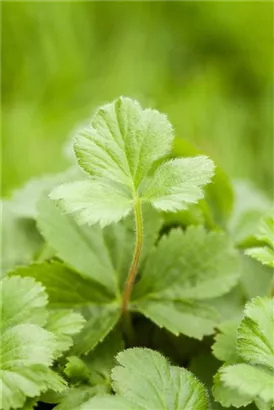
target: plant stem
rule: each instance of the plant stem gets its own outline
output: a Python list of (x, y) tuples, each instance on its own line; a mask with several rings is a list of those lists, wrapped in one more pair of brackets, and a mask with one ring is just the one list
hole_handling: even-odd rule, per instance
[(136, 235), (136, 241), (134, 253), (133, 258), (127, 279), (125, 286), (123, 295), (122, 308), (122, 316), (124, 317), (127, 312), (131, 294), (136, 276), (139, 263), (140, 259), (143, 241), (143, 226), (142, 215), (141, 204), (139, 198), (136, 198), (135, 203), (134, 209), (135, 213)]

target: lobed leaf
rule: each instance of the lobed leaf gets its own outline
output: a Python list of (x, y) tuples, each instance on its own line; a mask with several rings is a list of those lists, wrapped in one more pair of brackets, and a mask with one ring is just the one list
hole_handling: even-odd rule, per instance
[(184, 232), (179, 229), (173, 229), (167, 236), (163, 236), (156, 247), (150, 255), (145, 266), (144, 271), (140, 280), (137, 284), (133, 293), (133, 298), (137, 299), (146, 297), (150, 294), (158, 298), (163, 297), (167, 299), (207, 299), (222, 295), (227, 292), (236, 284), (240, 274), (239, 258), (236, 251), (225, 234), (218, 232), (207, 232), (202, 226), (191, 226)]
[(155, 162), (163, 158), (171, 152), (173, 137), (173, 129), (166, 116), (155, 110), (147, 109), (143, 110), (137, 102), (128, 98), (121, 97), (111, 103), (99, 108), (92, 118), (90, 127), (83, 130), (76, 137), (74, 147), (79, 164), (92, 178), (88, 180), (56, 187), (51, 194), (51, 198), (57, 201), (64, 212), (74, 214), (78, 222), (82, 224), (93, 224), (98, 222), (102, 227), (126, 217), (133, 208), (137, 197), (143, 202), (150, 202), (156, 209), (173, 211), (180, 209), (185, 209), (187, 204), (196, 202), (203, 196), (201, 188), (209, 182), (214, 172), (214, 166), (211, 160), (204, 157), (199, 157), (192, 159), (177, 159), (163, 164), (155, 171)]
[(211, 307), (203, 303), (189, 301), (145, 300), (138, 303), (136, 309), (159, 326), (165, 328), (177, 336), (181, 333), (194, 338), (201, 340), (203, 336), (212, 334), (218, 322), (219, 317), (217, 311)]
[(259, 297), (254, 299), (245, 306), (245, 316), (238, 329), (237, 344), (238, 351), (244, 360), (255, 365), (261, 365), (269, 367), (274, 370), (274, 300), (270, 298), (261, 298)]
[(154, 409), (179, 410), (191, 410), (195, 408), (196, 410), (209, 409), (207, 392), (201, 383), (188, 371), (184, 369), (172, 366), (168, 362), (162, 355), (155, 351), (149, 349), (133, 348), (120, 353), (116, 357), (118, 364), (112, 371), (113, 388), (116, 392), (115, 396), (96, 397), (88, 401), (81, 409), (119, 409), (149, 410)]

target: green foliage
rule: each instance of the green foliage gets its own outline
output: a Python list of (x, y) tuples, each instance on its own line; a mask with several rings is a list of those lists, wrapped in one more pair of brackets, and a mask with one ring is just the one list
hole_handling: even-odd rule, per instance
[(260, 227), (259, 232), (256, 236), (257, 240), (266, 244), (266, 246), (250, 248), (251, 249), (246, 250), (246, 254), (256, 259), (260, 262), (270, 267), (274, 267), (274, 211), (272, 211), (271, 215), (265, 217), (262, 221)]
[[(1, 331), (2, 335), (1, 348), (1, 386), (2, 398), (1, 409), (5, 410), (22, 407), (26, 401), (26, 397), (35, 397), (50, 389), (61, 393), (66, 387), (65, 381), (55, 372), (51, 368), (53, 361), (65, 351), (73, 342), (68, 336), (77, 333), (83, 325), (83, 319), (79, 314), (66, 311), (62, 312), (62, 318), (60, 322), (60, 315), (50, 311), (46, 310), (47, 296), (41, 284), (28, 277), (24, 278), (14, 276), (3, 279), (1, 286), (2, 299), (1, 304)], [(69, 328), (63, 325), (69, 322)]]
[(273, 300), (266, 296), (270, 294), (272, 270), (247, 255), (255, 248), (243, 251), (242, 247), (261, 246), (273, 250), (272, 220), (267, 216), (258, 236), (255, 229), (270, 205), (250, 188), (250, 196), (258, 199), (250, 205), (235, 195), (227, 175), (218, 167), (213, 177), (213, 162), (183, 139), (173, 139), (173, 131), (167, 117), (154, 110), (144, 109), (135, 101), (122, 97), (96, 111), (88, 128), (79, 132), (73, 145), (80, 167), (73, 167), (66, 172), (32, 181), (3, 203), (4, 211), (3, 235), (5, 242), (2, 258), (2, 307), (1, 386), (3, 393), (2, 410), (53, 408), (57, 410), (114, 409), (149, 410), (153, 409), (220, 410), (225, 407), (269, 410), (273, 404), (274, 336)]
[(151, 168), (155, 162), (170, 153), (173, 139), (173, 131), (167, 117), (155, 110), (147, 109), (143, 110), (137, 102), (128, 98), (121, 97), (112, 103), (99, 108), (92, 118), (90, 127), (80, 131), (75, 140), (74, 148), (79, 164), (87, 173), (91, 175), (92, 179), (63, 185), (55, 189), (51, 194), (51, 198), (57, 200), (61, 208), (67, 213), (74, 214), (79, 224), (94, 224), (98, 222), (103, 227), (113, 222), (117, 222), (128, 214), (133, 208), (137, 199), (151, 203), (156, 209), (164, 211), (175, 211), (186, 208), (187, 204), (196, 203), (203, 195), (201, 188), (209, 182), (214, 172), (214, 166), (212, 161), (203, 156), (194, 158), (172, 160), (162, 164), (150, 175)]
[(169, 409), (183, 409), (187, 410), (194, 409), (208, 409), (209, 405), (206, 391), (202, 384), (189, 372), (184, 369), (170, 365), (165, 358), (158, 353), (148, 349), (135, 348), (124, 351), (118, 354), (116, 358), (118, 365), (112, 371), (112, 386), (116, 393), (115, 396), (107, 396), (92, 398), (88, 402), (81, 406), (81, 410), (88, 409), (128, 409), (150, 409), (154, 408)]
[(213, 352), (217, 358), (227, 362), (219, 370), (214, 379), (214, 383), (213, 392), (216, 400), (226, 407), (233, 406), (238, 407), (243, 406), (254, 401), (258, 409), (271, 409), (274, 404), (274, 396), (273, 392), (274, 380), (273, 369), (274, 371), (274, 350), (273, 346), (274, 330), (274, 301), (270, 298), (261, 298), (259, 297), (254, 299), (246, 305), (243, 319), (238, 327), (234, 324), (228, 325), (222, 329), (222, 334), (217, 336), (215, 345), (213, 347)]

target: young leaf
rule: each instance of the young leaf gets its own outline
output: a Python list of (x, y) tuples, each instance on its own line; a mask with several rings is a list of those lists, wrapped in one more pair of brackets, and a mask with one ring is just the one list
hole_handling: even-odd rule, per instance
[(49, 389), (57, 391), (61, 391), (65, 389), (65, 383), (60, 377), (49, 368), (53, 362), (56, 350), (58, 346), (55, 335), (37, 324), (44, 324), (47, 317), (47, 312), (45, 311), (46, 299), (44, 292), (44, 288), (31, 278), (7, 277), (2, 282), (2, 291), (3, 297), (1, 301), (1, 309), (2, 315), (1, 328), (2, 332), (1, 351), (1, 376), (0, 380), (2, 396), (2, 409), (7, 410), (24, 406), (27, 397), (34, 397)]
[(203, 157), (170, 161), (162, 165), (150, 176), (150, 172), (153, 165), (156, 161), (165, 157), (171, 150), (173, 135), (172, 127), (166, 116), (154, 110), (148, 109), (143, 110), (137, 102), (128, 98), (121, 97), (113, 102), (102, 107), (96, 112), (91, 120), (91, 126), (81, 131), (76, 138), (74, 148), (80, 166), (93, 177), (88, 181), (81, 181), (55, 188), (51, 194), (51, 198), (57, 201), (65, 212), (74, 214), (79, 223), (93, 224), (98, 222), (103, 226), (116, 222), (126, 216), (133, 208), (137, 198), (143, 202), (150, 202), (156, 209), (165, 210), (171, 210), (185, 209), (187, 204), (197, 202), (202, 196), (201, 188), (209, 182), (214, 172), (214, 166), (211, 160)]
[(133, 348), (120, 353), (117, 356), (118, 366), (114, 367), (112, 373), (113, 387), (116, 392), (115, 396), (108, 396), (92, 398), (80, 408), (81, 410), (88, 409), (117, 409), (148, 410), (155, 409), (178, 410), (184, 409), (185, 410), (206, 410), (209, 406), (207, 392), (201, 383), (188, 371), (182, 368), (171, 366), (163, 356), (157, 352), (149, 349)]

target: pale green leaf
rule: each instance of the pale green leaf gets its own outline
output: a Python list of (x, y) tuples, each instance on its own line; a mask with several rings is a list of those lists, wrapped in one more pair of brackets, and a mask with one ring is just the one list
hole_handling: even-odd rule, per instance
[(65, 351), (69, 349), (72, 346), (73, 342), (72, 336), (80, 332), (84, 325), (85, 321), (82, 315), (76, 312), (68, 310), (54, 310), (49, 312), (49, 317), (47, 323), (46, 328), (56, 336), (57, 346), (54, 353), (54, 357), (57, 358)]
[(156, 209), (164, 211), (175, 211), (185, 209), (188, 205), (196, 202), (203, 197), (202, 187), (209, 183), (214, 173), (214, 163), (205, 156), (199, 156), (192, 158), (180, 158), (171, 160), (160, 165), (153, 176), (144, 187), (142, 191), (142, 198), (151, 202)]
[(3, 280), (1, 284), (1, 298), (2, 296), (1, 305), (2, 306), (1, 313), (1, 327), (2, 331), (8, 328), (19, 324), (28, 323), (41, 325), (45, 324), (47, 317), (47, 313), (45, 309), (47, 302), (47, 296), (43, 286), (32, 278), (22, 278), (18, 276), (8, 277)]
[(38, 325), (44, 325), (47, 319), (47, 312), (45, 308), (47, 301), (46, 295), (42, 286), (29, 277), (23, 278), (15, 276), (11, 277), (6, 277), (2, 282), (2, 288), (1, 311), (2, 315), (1, 326), (2, 333), (1, 348), (1, 358), (0, 362), (1, 372), (1, 376), (0, 380), (2, 396), (2, 409), (7, 410), (24, 406), (27, 397), (35, 397), (48, 389), (60, 391), (65, 388), (65, 384), (63, 380), (49, 368), (53, 363), (58, 346), (58, 342), (54, 334)]
[[(83, 286), (79, 289), (83, 295), (90, 293), (90, 299), (98, 302), (113, 298), (115, 291), (119, 294), (123, 288), (128, 272), (131, 261), (135, 243), (135, 227), (132, 215), (117, 224), (102, 229), (97, 225), (89, 226), (79, 226), (71, 216), (65, 215), (56, 207), (54, 203), (47, 198), (43, 198), (39, 204), (38, 225), (43, 235), (49, 244), (55, 249), (58, 256), (65, 262), (72, 267), (85, 279), (92, 281), (92, 286), (87, 284), (87, 291), (83, 290), (84, 282), (79, 277), (79, 286), (83, 282)], [(149, 207), (144, 207), (143, 217), (145, 234), (143, 250), (141, 256), (141, 264), (144, 262), (157, 238), (161, 223), (161, 218), (153, 208)], [(71, 288), (75, 287), (78, 275), (71, 273), (67, 280), (72, 282)], [(67, 272), (61, 273), (63, 280), (61, 281), (66, 281), (65, 276)], [(43, 281), (44, 274), (41, 270), (41, 281)], [(64, 285), (66, 290), (71, 285)], [(52, 276), (52, 282), (54, 274), (47, 273)], [(56, 276), (60, 275), (56, 270)], [(57, 269), (53, 265), (52, 269)], [(54, 283), (50, 284), (50, 288)]]
[(103, 285), (113, 293), (117, 288), (117, 284), (115, 280), (115, 274), (108, 251), (105, 245), (102, 230), (97, 224), (91, 227), (85, 226), (80, 227), (74, 219), (70, 216), (62, 214), (53, 201), (46, 198), (42, 198), (38, 205), (38, 226), (41, 232), (47, 241), (55, 250), (58, 256), (65, 262), (72, 267), (82, 276), (87, 279), (91, 279)]
[(65, 213), (72, 214), (75, 216), (75, 220), (81, 225), (87, 224), (92, 225), (98, 223), (103, 227), (112, 223), (117, 222), (128, 214), (133, 209), (133, 201), (128, 193), (124, 192), (120, 187), (112, 182), (112, 185), (104, 181), (92, 180), (83, 180), (62, 185), (54, 189), (50, 194), (50, 198), (57, 201), (61, 210)]
[(92, 118), (90, 127), (83, 129), (76, 137), (74, 147), (76, 156), (81, 167), (92, 176), (91, 180), (61, 186), (52, 192), (51, 198), (57, 201), (64, 212), (74, 214), (79, 223), (93, 224), (98, 222), (103, 226), (119, 221), (133, 209), (136, 198), (140, 198), (144, 202), (148, 201), (159, 210), (170, 210), (185, 209), (187, 204), (196, 202), (203, 196), (201, 188), (210, 181), (213, 174), (214, 168), (213, 162), (205, 157), (198, 157), (194, 159), (177, 159), (160, 166), (156, 172), (152, 173), (155, 168), (155, 162), (163, 158), (171, 152), (173, 137), (173, 130), (166, 116), (155, 110), (147, 109), (143, 110), (137, 102), (128, 98), (121, 97), (111, 103), (99, 108)]
[(112, 371), (112, 376), (114, 391), (125, 399), (144, 409), (163, 409), (172, 410), (178, 409), (192, 410), (194, 407), (196, 410), (203, 409), (208, 409), (208, 399), (206, 390), (200, 382), (187, 370), (177, 367), (171, 366), (165, 358), (157, 352), (149, 349), (133, 348), (120, 353), (116, 357), (118, 364)]
[(99, 380), (110, 384), (110, 371), (114, 366), (115, 362), (114, 358), (118, 352), (124, 349), (124, 342), (121, 333), (118, 329), (113, 331), (86, 356), (85, 357), (85, 363), (92, 372), (92, 380), (95, 384)]
[(226, 366), (220, 369), (220, 378), (223, 383), (230, 388), (238, 390), (239, 393), (248, 396), (248, 395), (253, 399), (260, 398), (267, 403), (274, 405), (274, 376), (273, 371), (269, 371), (265, 368), (257, 367), (243, 363), (229, 366)]
[(24, 185), (12, 193), (11, 202), (13, 206), (14, 211), (17, 216), (23, 218), (35, 218), (37, 215), (37, 203), (42, 194), (51, 190), (55, 186), (60, 184), (66, 181), (71, 181), (84, 175), (78, 167), (72, 167), (67, 170), (63, 172), (55, 174), (44, 175), (30, 180)]
[(1, 247), (1, 275), (4, 276), (9, 271), (19, 265), (26, 265), (32, 261), (36, 253), (43, 244), (43, 240), (37, 229), (33, 220), (23, 219), (17, 216), (11, 201), (1, 201)]
[(274, 268), (274, 216), (273, 212), (269, 215), (262, 219), (260, 225), (258, 234), (256, 236), (257, 239), (262, 242), (265, 242), (267, 246), (256, 247), (248, 249), (244, 252), (248, 255), (251, 256), (259, 261), (263, 264)]
[(220, 403), (223, 407), (227, 407), (231, 408), (231, 406), (238, 408), (245, 407), (252, 402), (252, 395), (248, 394), (241, 393), (235, 388), (229, 387), (222, 382), (220, 375), (220, 370), (214, 377), (214, 384), (212, 390), (213, 395), (216, 401)]
[(194, 338), (201, 340), (203, 336), (212, 334), (218, 322), (218, 314), (216, 310), (205, 304), (195, 301), (170, 301), (146, 300), (138, 302), (136, 309), (149, 319), (154, 322), (160, 327), (164, 327), (172, 333), (178, 335), (181, 333)]
[(120, 310), (119, 306), (111, 305), (106, 305), (104, 306), (95, 306), (88, 309), (89, 310), (87, 320), (82, 330), (74, 339), (74, 346), (72, 347), (71, 354), (75, 355), (79, 355), (86, 354), (90, 351), (100, 342), (105, 338), (110, 331), (114, 328), (118, 321), (120, 316)]
[(125, 399), (119, 396), (116, 396), (106, 395), (101, 397), (99, 396), (92, 398), (85, 403), (79, 407), (79, 410), (147, 410), (145, 409), (147, 408), (138, 406), (134, 403), (132, 403)]
[(264, 296), (270, 293), (271, 289), (271, 284), (273, 277), (273, 269), (246, 255), (244, 253), (241, 258), (241, 264), (243, 273), (240, 280), (241, 286), (244, 292), (245, 299), (248, 300), (255, 297), (260, 296)]
[(270, 248), (265, 246), (266, 247), (254, 247), (246, 250), (245, 253), (250, 256), (254, 258), (263, 264), (269, 266), (274, 267), (274, 250)]
[(244, 360), (252, 364), (268, 366), (274, 370), (274, 302), (273, 298), (258, 298), (260, 297), (254, 299), (245, 306), (245, 316), (238, 329), (237, 344), (238, 351)]
[(80, 410), (81, 405), (87, 402), (92, 397), (101, 394), (105, 394), (104, 387), (100, 386), (101, 387), (92, 387), (83, 385), (81, 386), (68, 389), (61, 401), (54, 409), (57, 410)]
[(235, 182), (234, 189), (235, 198), (233, 212), (228, 227), (234, 242), (239, 245), (247, 245), (251, 242), (254, 242), (254, 237), (259, 229), (261, 218), (271, 209), (271, 202), (264, 193), (258, 189), (249, 181), (240, 180)]
[(228, 321), (218, 326), (219, 332), (215, 337), (215, 342), (212, 347), (212, 351), (216, 358), (222, 361), (226, 361), (231, 362), (235, 361), (238, 357), (236, 346), (236, 339), (237, 335), (238, 321)]
[(133, 183), (137, 188), (152, 166), (153, 162), (164, 156), (170, 151), (173, 138), (173, 130), (166, 116), (155, 110), (147, 109), (143, 110), (137, 101), (127, 98), (121, 97), (111, 103), (99, 108), (91, 120), (91, 126), (80, 132), (76, 138), (75, 151), (77, 157), (80, 165), (90, 174), (97, 177), (111, 180), (125, 185), (131, 188)]
[(43, 284), (45, 286), (49, 299), (49, 307), (54, 308), (77, 308), (93, 304), (98, 304), (109, 303), (112, 299), (111, 294), (102, 286), (96, 282), (89, 279), (85, 279), (76, 272), (61, 263), (57, 261), (48, 262), (35, 263), (26, 267), (18, 267), (12, 274), (23, 276), (32, 277)]
[(184, 232), (180, 229), (174, 229), (167, 235), (162, 237), (157, 246), (150, 255), (145, 266), (141, 279), (137, 284), (133, 294), (133, 298), (139, 299), (151, 294), (169, 299), (207, 299), (222, 295), (227, 292), (236, 284), (240, 274), (239, 258), (237, 253), (224, 233), (216, 232), (206, 232), (204, 228), (200, 226), (191, 226)]
[(64, 372), (68, 379), (75, 383), (80, 382), (84, 383), (89, 381), (89, 380), (91, 376), (90, 372), (91, 373), (83, 360), (76, 356), (72, 356), (68, 357), (66, 365), (65, 364)]

